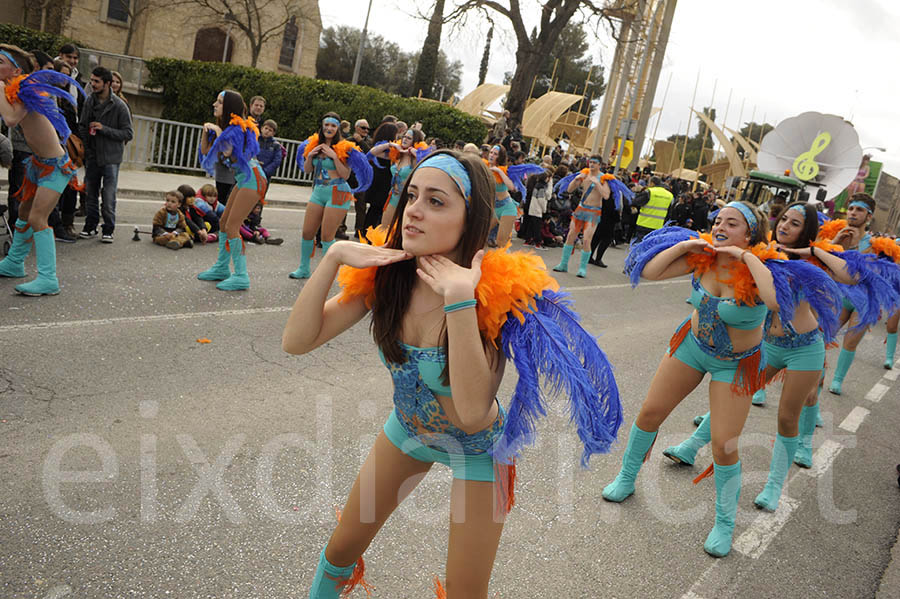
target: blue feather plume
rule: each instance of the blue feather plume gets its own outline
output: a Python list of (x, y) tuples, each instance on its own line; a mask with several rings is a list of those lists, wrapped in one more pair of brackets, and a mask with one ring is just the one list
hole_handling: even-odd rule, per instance
[(389, 167), (383, 166), (378, 158), (373, 154), (373, 150), (390, 143), (392, 143), (388, 141), (384, 140), (375, 144), (369, 151), (366, 155), (370, 163), (375, 167), (383, 170), (384, 169)]
[(805, 300), (816, 313), (827, 343), (835, 339), (840, 326), (839, 319), (841, 308), (841, 290), (831, 277), (823, 270), (805, 261), (797, 260), (788, 261), (782, 260), (768, 260), (764, 263), (772, 274), (779, 311), (779, 317), (784, 323), (793, 321), (796, 305)]
[(681, 242), (698, 237), (698, 233), (682, 227), (673, 226), (660, 228), (646, 235), (643, 240), (632, 245), (625, 261), (625, 272), (629, 275), (632, 286), (636, 287), (640, 280), (641, 274), (648, 262), (661, 252)]
[(357, 181), (357, 186), (351, 190), (354, 193), (362, 192), (368, 189), (371, 184), (373, 177), (373, 171), (366, 154), (362, 153), (358, 148), (352, 147), (348, 153), (347, 158), (348, 166), (352, 169)]
[(614, 197), (616, 210), (621, 210), (623, 205), (623, 200), (626, 205), (629, 205), (635, 194), (623, 183), (618, 179), (611, 179), (607, 181), (607, 183)]
[(76, 99), (68, 91), (68, 87), (73, 83), (80, 94), (84, 96), (84, 91), (80, 84), (69, 76), (50, 70), (39, 70), (28, 75), (19, 83), (18, 96), (19, 100), (29, 112), (37, 112), (48, 119), (64, 144), (71, 134), (63, 114), (54, 98), (60, 98), (77, 107)]
[(431, 146), (424, 148), (416, 148), (415, 153), (416, 159), (416, 163), (418, 163), (425, 159), (428, 156), (436, 150)]
[(832, 220), (823, 212), (817, 212), (817, 217), (819, 225), (820, 226), (821, 226), (826, 222), (830, 220)]
[(524, 199), (527, 193), (524, 179), (531, 174), (543, 173), (545, 170), (541, 165), (527, 163), (516, 165), (509, 165), (507, 168), (507, 175), (515, 185), (518, 190), (522, 195)]
[(567, 175), (561, 179), (557, 183), (554, 187), (554, 192), (557, 196), (563, 193), (567, 192), (568, 187), (578, 174), (580, 173), (576, 171)]
[(841, 285), (844, 295), (856, 308), (858, 322), (853, 330), (862, 330), (877, 323), (880, 319), (882, 311), (890, 314), (898, 308), (898, 294), (889, 281), (878, 274), (880, 268), (879, 259), (875, 255), (861, 253), (857, 251), (834, 252), (846, 262), (848, 273), (859, 281), (854, 285)]
[(232, 169), (239, 169), (248, 179), (253, 176), (249, 163), (259, 152), (259, 144), (255, 132), (250, 129), (243, 129), (238, 125), (229, 125), (215, 138), (209, 151), (202, 159), (201, 165), (208, 174), (214, 175), (215, 164), (220, 153), (227, 153), (230, 149), (230, 155), (228, 159), (233, 165)]
[[(572, 301), (567, 293), (545, 290), (540, 298), (536, 299), (536, 311), (524, 314), (524, 323), (512, 317), (504, 324), (501, 337), (504, 354), (513, 361), (520, 376), (510, 403), (504, 432), (493, 448), (492, 455), (499, 462), (508, 463), (517, 456), (524, 445), (533, 443), (536, 433), (536, 420), (545, 415), (548, 396), (557, 396), (563, 393), (569, 397), (569, 413), (584, 447), (581, 459), (582, 466), (587, 467), (591, 454), (608, 452), (623, 421), (623, 413), (617, 385), (609, 361), (595, 339), (580, 325), (578, 315), (571, 309)], [(547, 391), (541, 386), (539, 376), (546, 383)]]
[(304, 157), (305, 151), (309, 142), (309, 138), (301, 142), (297, 148), (295, 160), (297, 164), (301, 171), (304, 169), (305, 159)]

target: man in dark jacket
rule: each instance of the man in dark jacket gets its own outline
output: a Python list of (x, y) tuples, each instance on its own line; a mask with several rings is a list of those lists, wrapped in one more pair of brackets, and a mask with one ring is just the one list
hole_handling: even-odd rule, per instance
[[(81, 237), (86, 238), (96, 237), (102, 209), (103, 224), (101, 241), (112, 244), (115, 225), (116, 193), (119, 167), (122, 161), (125, 143), (133, 139), (133, 129), (129, 109), (123, 101), (111, 92), (112, 73), (106, 68), (98, 65), (90, 76), (91, 96), (85, 101), (79, 122), (80, 138), (85, 141), (86, 218)], [(102, 208), (98, 207), (101, 185), (102, 189)]]

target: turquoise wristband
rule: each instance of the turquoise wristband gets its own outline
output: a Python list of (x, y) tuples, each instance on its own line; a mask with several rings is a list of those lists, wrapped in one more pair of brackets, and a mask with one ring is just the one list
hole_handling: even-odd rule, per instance
[(443, 309), (445, 313), (449, 313), (477, 306), (477, 300), (473, 299), (469, 299), (471, 300), (466, 300), (455, 303), (449, 305), (445, 305)]

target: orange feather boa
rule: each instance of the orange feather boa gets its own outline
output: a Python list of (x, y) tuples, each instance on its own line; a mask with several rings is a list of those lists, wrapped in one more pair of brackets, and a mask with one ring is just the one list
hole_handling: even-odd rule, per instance
[(256, 121), (251, 117), (243, 118), (233, 113), (228, 125), (237, 125), (245, 132), (249, 129), (255, 134), (258, 139), (259, 135), (259, 130)]
[[(490, 170), (492, 167), (489, 161), (483, 158), (482, 160), (489, 170), (495, 179), (496, 183), (503, 184), (504, 182), (500, 175), (492, 170)], [(497, 165), (497, 167), (505, 173), (507, 173), (508, 166), (502, 165), (504, 166)]]
[[(492, 341), (495, 346), (501, 329), (511, 315), (524, 323), (524, 315), (537, 309), (535, 299), (545, 290), (559, 290), (559, 284), (548, 274), (542, 258), (530, 252), (509, 252), (507, 247), (486, 252), (481, 266), (482, 274), (475, 291), (476, 309), (480, 331), (483, 337)], [(371, 308), (376, 298), (374, 292), (376, 267), (361, 269), (342, 266), (336, 279), (343, 291), (338, 301), (343, 304), (357, 297), (364, 297), (367, 308)], [(382, 226), (375, 229), (369, 228), (364, 237), (374, 245), (385, 245), (387, 232)]]
[[(352, 149), (359, 149), (357, 145), (350, 141), (343, 139), (332, 146), (333, 151), (334, 150), (341, 162), (346, 163), (347, 157)], [(307, 139), (307, 144), (304, 151), (304, 159), (306, 159), (312, 150), (319, 145), (318, 134), (314, 134)]]
[[(847, 221), (842, 219), (836, 219), (834, 220), (828, 221), (820, 227), (817, 239), (823, 241), (831, 241), (837, 234), (840, 231), (847, 226)], [(840, 251), (844, 251), (842, 247)]]
[(895, 263), (900, 264), (900, 246), (892, 239), (884, 237), (873, 237), (871, 240), (871, 253), (878, 254), (884, 254), (890, 257)]
[(20, 84), (27, 76), (27, 74), (22, 74), (12, 78), (5, 84), (5, 97), (8, 103), (11, 105), (18, 103), (18, 93)]
[[(723, 278), (716, 277), (720, 282), (733, 288), (736, 300), (741, 304), (752, 305), (757, 303), (758, 289), (747, 265), (740, 261), (735, 260), (726, 267), (727, 275)], [(716, 270), (718, 266), (716, 255), (705, 252), (700, 253), (691, 253), (686, 256), (687, 263), (696, 276), (701, 276), (709, 270)], [(785, 254), (777, 251), (771, 246), (764, 243), (760, 243), (747, 249), (763, 262), (770, 259), (788, 259)], [(701, 233), (699, 237), (712, 245), (713, 239), (709, 233)]]

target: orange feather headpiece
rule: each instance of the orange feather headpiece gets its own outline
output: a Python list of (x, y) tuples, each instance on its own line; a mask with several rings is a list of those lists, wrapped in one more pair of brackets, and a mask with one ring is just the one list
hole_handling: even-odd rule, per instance
[[(735, 293), (735, 299), (740, 303), (748, 305), (755, 304), (759, 292), (747, 265), (739, 261), (734, 261), (726, 267), (727, 275), (721, 278), (717, 277), (719, 281), (732, 287)], [(691, 253), (686, 256), (687, 263), (696, 276), (700, 276), (711, 269), (718, 269), (718, 264), (715, 254), (704, 252), (702, 253)], [(770, 259), (788, 259), (785, 254), (776, 250), (773, 246), (764, 243), (760, 243), (746, 249), (764, 262)], [(709, 233), (701, 233), (699, 237), (712, 245), (713, 239)]]

